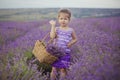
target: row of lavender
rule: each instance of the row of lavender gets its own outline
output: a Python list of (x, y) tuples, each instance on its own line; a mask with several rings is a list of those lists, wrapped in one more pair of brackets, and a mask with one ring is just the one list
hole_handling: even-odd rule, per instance
[(75, 60), (75, 64), (71, 66), (71, 69), (69, 74), (70, 78), (68, 76), (67, 80), (103, 80), (118, 80), (119, 78), (120, 72), (120, 58), (120, 37), (120, 25), (119, 23), (120, 17), (117, 17), (113, 18), (103, 18), (93, 19), (95, 18), (87, 19), (82, 19), (75, 21), (77, 23), (73, 25), (77, 32), (79, 41), (78, 42), (77, 47), (79, 48), (78, 52), (74, 53), (73, 56), (77, 55), (75, 53), (82, 54), (77, 56), (77, 60)]
[[(0, 37), (1, 35), (0, 42), (1, 40), (0, 51), (0, 66), (1, 64), (0, 71), (0, 80), (18, 80), (22, 79), (25, 80), (34, 79), (39, 80), (39, 78), (40, 76), (42, 80), (46, 77), (42, 75), (42, 71), (39, 72), (37, 69), (37, 65), (32, 65), (31, 63), (27, 64), (27, 58), (29, 55), (32, 50), (32, 48), (34, 44), (35, 40), (42, 38), (43, 34), (45, 33), (42, 28), (43, 25), (47, 24), (45, 23), (49, 23), (48, 22), (46, 19), (45, 21), (25, 22), (0, 22), (0, 28), (1, 32)], [(14, 38), (15, 36), (14, 40), (11, 40), (12, 35)], [(16, 38), (16, 34), (18, 34), (18, 35)], [(27, 54), (28, 56), (24, 56)], [(5, 41), (4, 42), (4, 43), (1, 42)], [(11, 32), (11, 36), (10, 34)]]
[[(119, 45), (120, 45), (119, 38), (120, 32), (119, 34), (120, 29), (120, 25), (119, 23), (120, 17), (111, 17), (109, 18), (93, 18), (79, 19), (75, 19), (71, 22), (70, 26), (74, 28), (77, 33), (78, 39), (78, 40), (77, 44), (72, 47), (73, 53), (71, 54), (72, 56), (72, 60), (70, 68), (68, 72), (68, 77), (66, 77), (66, 80), (116, 80), (118, 79), (120, 74), (119, 70), (120, 70), (119, 65), (120, 67), (119, 56), (120, 56)], [(6, 40), (6, 42), (5, 43), (10, 40), (10, 42), (6, 44), (2, 44), (0, 52), (0, 54), (5, 55), (3, 54), (8, 53), (7, 56), (8, 57), (2, 56), (1, 63), (0, 71), (0, 75), (2, 78), (0, 79), (7, 78), (12, 80), (15, 79), (27, 79), (44, 80), (45, 77), (46, 79), (48, 75), (42, 75), (42, 71), (38, 72), (37, 70), (37, 66), (36, 65), (29, 62), (29, 66), (26, 62), (26, 58), (24, 54), (28, 53), (26, 52), (31, 52), (33, 47), (36, 40), (41, 39), (50, 31), (50, 26), (47, 20), (43, 22), (34, 22), (32, 23), (28, 22), (28, 24), (14, 22), (15, 23), (9, 22), (1, 22), (0, 24), (1, 36), (0, 41), (2, 41)], [(11, 36), (16, 36), (16, 34), (17, 34), (21, 35), (16, 37), (11, 42)], [(8, 55), (14, 52), (14, 56)], [(3, 77), (2, 77), (5, 73), (7, 75)], [(5, 34), (7, 36), (2, 36)], [(8, 34), (12, 33), (12, 35)], [(14, 24), (16, 25), (11, 25)], [(19, 24), (20, 26), (17, 25)]]
[(37, 20), (37, 22), (22, 22), (8, 21), (1, 21), (0, 24), (0, 38), (1, 38), (0, 42), (1, 46), (3, 44), (5, 44), (14, 40), (18, 37), (23, 35), (30, 30), (34, 28), (39, 26), (40, 25), (46, 24), (45, 23), (45, 21), (40, 21), (40, 24)]

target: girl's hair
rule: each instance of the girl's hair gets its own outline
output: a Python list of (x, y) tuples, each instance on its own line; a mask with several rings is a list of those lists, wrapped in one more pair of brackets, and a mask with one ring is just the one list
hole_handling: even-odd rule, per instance
[(70, 10), (66, 9), (60, 9), (58, 13), (58, 18), (60, 15), (60, 13), (64, 13), (68, 14), (68, 17), (70, 21), (71, 15), (71, 14)]

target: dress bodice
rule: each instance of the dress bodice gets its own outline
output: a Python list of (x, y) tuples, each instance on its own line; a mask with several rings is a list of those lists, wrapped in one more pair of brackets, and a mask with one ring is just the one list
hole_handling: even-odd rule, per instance
[(66, 29), (68, 30), (63, 30), (58, 27), (57, 26), (56, 31), (57, 36), (55, 40), (56, 45), (65, 49), (68, 51), (70, 51), (68, 47), (67, 46), (67, 45), (72, 39), (72, 35), (71, 37), (73, 29), (71, 28)]

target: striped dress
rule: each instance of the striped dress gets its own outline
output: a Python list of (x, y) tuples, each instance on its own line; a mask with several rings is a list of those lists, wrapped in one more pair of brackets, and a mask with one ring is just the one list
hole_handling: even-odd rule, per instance
[(72, 36), (71, 36), (73, 29), (72, 28), (68, 28), (68, 30), (63, 30), (58, 27), (56, 29), (57, 38), (55, 38), (54, 43), (59, 47), (63, 48), (65, 51), (65, 55), (58, 60), (53, 63), (52, 66), (58, 68), (68, 68), (70, 64), (70, 55), (71, 51), (67, 46), (68, 43), (72, 40)]

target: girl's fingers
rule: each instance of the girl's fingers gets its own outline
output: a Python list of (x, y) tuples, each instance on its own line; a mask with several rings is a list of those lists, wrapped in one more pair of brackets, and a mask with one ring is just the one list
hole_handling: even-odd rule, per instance
[(56, 21), (54, 20), (52, 20), (48, 22), (52, 25), (55, 25), (56, 23)]

